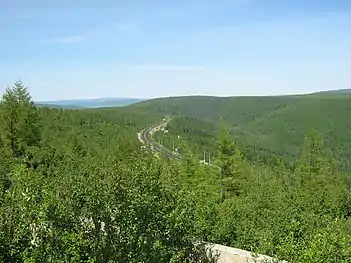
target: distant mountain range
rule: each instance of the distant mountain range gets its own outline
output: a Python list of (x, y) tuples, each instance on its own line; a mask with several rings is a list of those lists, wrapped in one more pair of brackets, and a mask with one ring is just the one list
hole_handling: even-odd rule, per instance
[(121, 107), (129, 105), (138, 102), (142, 101), (145, 99), (131, 98), (100, 98), (96, 99), (86, 99), (68, 100), (46, 101), (36, 101), (35, 103), (39, 106), (45, 107), (62, 108), (70, 109), (91, 108), (116, 107)]
[[(38, 106), (45, 107), (59, 108), (72, 109), (95, 108), (112, 107), (121, 107), (133, 104), (137, 102), (144, 101), (148, 99), (132, 98), (99, 98), (97, 99), (84, 99), (68, 100), (46, 101), (37, 101), (35, 102)], [(309, 95), (345, 95), (343, 94), (351, 95), (351, 89), (341, 89), (339, 90), (332, 90), (316, 92)]]

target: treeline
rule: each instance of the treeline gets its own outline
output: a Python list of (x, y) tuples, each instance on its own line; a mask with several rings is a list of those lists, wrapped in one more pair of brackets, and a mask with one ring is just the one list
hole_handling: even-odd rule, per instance
[[(236, 247), (298, 263), (351, 262), (351, 198), (346, 176), (338, 170), (331, 152), (326, 148), (318, 134), (310, 134), (306, 139), (297, 162), (296, 168), (292, 171), (279, 161), (273, 166), (254, 164), (244, 156), (238, 143), (233, 142), (227, 130), (222, 127), (213, 142), (216, 152), (215, 162), (221, 169), (200, 165), (197, 156), (192, 153), (192, 145), (183, 145), (183, 161), (179, 163), (156, 158), (148, 152), (141, 149), (136, 136), (137, 131), (160, 119), (161, 116), (127, 109), (67, 110), (36, 108), (22, 83), (18, 82), (4, 92), (0, 107), (1, 118), (0, 193), (0, 262), (216, 262), (213, 258), (206, 258), (203, 249), (194, 246), (201, 240)], [(205, 122), (191, 136), (195, 141), (213, 134), (203, 133), (202, 128), (212, 129), (211, 123)]]

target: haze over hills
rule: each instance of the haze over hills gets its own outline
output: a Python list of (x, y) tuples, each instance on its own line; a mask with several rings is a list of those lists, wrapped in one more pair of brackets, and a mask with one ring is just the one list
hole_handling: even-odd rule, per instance
[[(64, 100), (42, 101), (36, 101), (35, 103), (39, 106), (46, 106), (56, 108), (78, 109), (81, 108), (92, 108), (115, 107), (121, 107), (126, 106), (140, 102), (147, 101), (151, 102), (158, 99), (127, 98), (123, 98), (105, 97), (107, 98), (85, 99), (76, 99)], [(291, 97), (296, 96), (319, 95), (325, 95), (323, 94), (331, 95), (333, 94), (338, 95), (351, 94), (351, 89), (342, 89), (338, 90), (334, 90), (322, 91), (314, 93), (302, 95), (287, 95), (267, 96), (258, 96), (268, 98), (271, 97)], [(191, 96), (171, 97), (167, 97), (173, 99), (177, 98), (194, 97), (214, 98), (218, 98), (218, 102), (224, 100), (231, 98), (257, 97), (257, 96), (231, 96), (225, 97), (209, 96), (203, 95), (201, 96)], [(166, 99), (165, 97), (160, 99)]]
[(38, 101), (35, 103), (41, 106), (47, 106), (57, 108), (68, 108), (72, 109), (77, 108), (92, 108), (115, 107), (120, 107), (129, 105), (143, 100), (145, 99), (133, 98), (99, 98), (95, 99), (76, 99), (68, 100), (46, 101)]

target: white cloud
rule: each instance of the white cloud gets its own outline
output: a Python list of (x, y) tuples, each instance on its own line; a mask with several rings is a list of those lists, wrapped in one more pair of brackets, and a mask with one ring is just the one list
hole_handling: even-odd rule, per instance
[(81, 32), (84, 34), (80, 35), (60, 37), (54, 38), (48, 41), (42, 41), (45, 43), (52, 43), (71, 44), (75, 43), (82, 42), (107, 39), (115, 36), (115, 33), (120, 32), (129, 33), (127, 32), (131, 32), (136, 28), (131, 24), (119, 22), (116, 22), (106, 26), (94, 28), (90, 30), (87, 32)]
[(89, 40), (89, 41), (102, 40), (106, 40), (115, 37), (117, 33), (129, 33), (135, 30), (135, 28), (132, 24), (120, 22), (113, 22), (108, 25), (106, 25), (94, 28), (91, 29), (86, 32), (82, 32), (84, 36), (77, 36), (58, 38), (57, 37), (56, 42), (64, 43), (68, 43), (83, 42)]
[(159, 65), (148, 64), (144, 65), (135, 65), (131, 67), (134, 69), (149, 71), (205, 71), (209, 70), (207, 68), (203, 66), (183, 65)]
[(82, 36), (73, 36), (69, 37), (66, 37), (56, 38), (55, 37), (54, 42), (64, 43), (66, 44), (71, 43), (82, 42), (87, 41), (87, 38)]

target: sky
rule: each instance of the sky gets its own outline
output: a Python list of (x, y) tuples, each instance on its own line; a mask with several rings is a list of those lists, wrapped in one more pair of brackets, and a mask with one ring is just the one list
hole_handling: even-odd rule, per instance
[(182, 0), (173, 1), (149, 0), (102, 0), (98, 1), (88, 0), (0, 0), (0, 92), (17, 80), (25, 82), (34, 100), (51, 100), (110, 97), (148, 98), (190, 95), (236, 96), (298, 94), (325, 90), (351, 88), (351, 1), (347, 0)]

